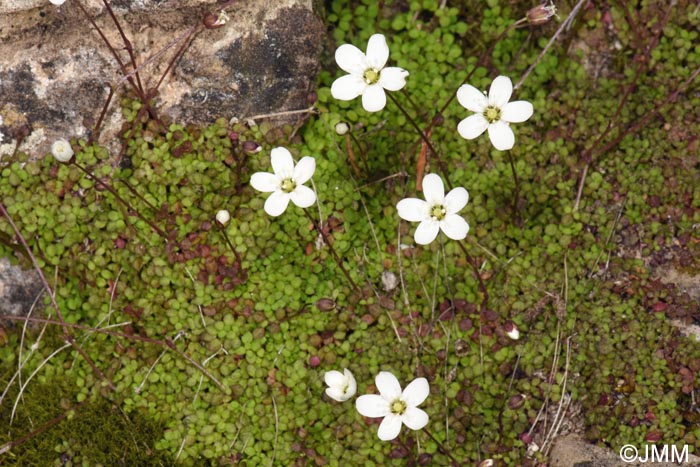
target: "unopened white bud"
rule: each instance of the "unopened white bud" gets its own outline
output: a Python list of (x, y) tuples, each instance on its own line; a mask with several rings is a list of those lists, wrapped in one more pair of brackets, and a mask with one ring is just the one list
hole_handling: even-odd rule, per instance
[(64, 139), (58, 139), (52, 144), (51, 149), (52, 154), (56, 160), (60, 162), (65, 163), (69, 162), (74, 155), (74, 152), (69, 142)]
[(216, 219), (218, 223), (224, 226), (230, 221), (230, 214), (227, 210), (223, 209), (225, 210), (219, 210), (216, 215)]

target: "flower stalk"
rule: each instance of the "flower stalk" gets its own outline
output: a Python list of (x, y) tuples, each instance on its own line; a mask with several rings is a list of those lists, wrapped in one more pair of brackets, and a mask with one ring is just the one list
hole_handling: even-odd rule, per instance
[(436, 150), (426, 133), (424, 133), (413, 118), (393, 95), (389, 94), (389, 97), (392, 101), (399, 109), (416, 131), (420, 137), (430, 150), (430, 151), (436, 159), (437, 165), (443, 176), (449, 188), (452, 190), (453, 186), (448, 176), (448, 172), (446, 167), (442, 160), (441, 160), (439, 152)]
[(349, 273), (344, 266), (342, 261), (332, 244), (328, 236), (325, 232), (322, 227), (310, 214), (306, 208), (303, 211), (316, 230), (320, 233), (323, 239), (324, 243), (328, 246), (331, 253), (336, 263), (350, 284), (358, 293), (362, 294), (362, 290), (352, 278)]
[(88, 177), (107, 190), (120, 202), (130, 211), (136, 213), (134, 214), (150, 226), (152, 230), (153, 230), (164, 239), (167, 244), (168, 241), (168, 237), (166, 233), (158, 227), (151, 221), (144, 217), (139, 211), (135, 209), (126, 201), (108, 184), (96, 177), (85, 168), (75, 161), (74, 157), (67, 163), (74, 165)]

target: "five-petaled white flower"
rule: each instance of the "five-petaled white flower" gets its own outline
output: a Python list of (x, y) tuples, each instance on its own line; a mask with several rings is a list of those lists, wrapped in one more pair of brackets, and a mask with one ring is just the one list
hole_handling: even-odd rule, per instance
[(381, 395), (362, 395), (356, 401), (356, 408), (361, 415), (373, 418), (384, 417), (378, 429), (378, 435), (380, 439), (386, 441), (395, 439), (400, 432), (402, 423), (414, 430), (419, 430), (426, 426), (429, 420), (427, 413), (416, 407), (425, 401), (429, 394), (429, 385), (427, 380), (421, 377), (414, 380), (402, 391), (399, 381), (392, 373), (383, 371), (375, 377), (375, 384)]
[(391, 91), (397, 91), (403, 88), (406, 83), (407, 71), (398, 67), (385, 67), (389, 54), (389, 49), (383, 34), (374, 34), (369, 39), (366, 54), (352, 44), (343, 44), (336, 50), (335, 57), (337, 63), (340, 68), (349, 74), (336, 79), (331, 86), (331, 93), (334, 98), (341, 100), (351, 100), (361, 95), (364, 109), (369, 112), (375, 112), (384, 108), (386, 103), (385, 89)]
[(325, 392), (329, 397), (337, 401), (342, 402), (347, 400), (354, 396), (357, 388), (356, 381), (352, 373), (348, 369), (344, 369), (344, 373), (334, 370), (329, 371), (324, 374), (324, 380), (328, 387)]
[(70, 144), (67, 140), (63, 139), (58, 139), (52, 144), (51, 149), (52, 154), (54, 158), (60, 162), (65, 163), (69, 162), (73, 156), (74, 152)]
[(290, 152), (286, 148), (279, 147), (271, 149), (271, 163), (274, 173), (260, 172), (254, 173), (249, 181), (256, 190), (263, 192), (272, 192), (265, 202), (264, 207), (265, 212), (271, 216), (277, 217), (285, 211), (290, 200), (299, 207), (306, 208), (312, 205), (316, 200), (316, 196), (313, 190), (303, 185), (313, 177), (315, 169), (315, 158), (306, 155), (295, 165)]
[(469, 224), (457, 213), (466, 206), (469, 199), (468, 191), (461, 187), (454, 188), (445, 196), (442, 179), (437, 174), (426, 174), (422, 182), (425, 201), (415, 198), (407, 198), (400, 201), (397, 205), (398, 214), (401, 218), (411, 222), (420, 222), (414, 235), (416, 243), (426, 245), (432, 242), (441, 230), (452, 240), (461, 240), (465, 238), (469, 230)]
[(498, 76), (492, 83), (488, 95), (486, 95), (473, 86), (466, 84), (461, 86), (457, 92), (457, 97), (460, 104), (467, 109), (476, 113), (461, 121), (458, 126), (458, 132), (464, 139), (474, 139), (487, 130), (491, 141), (494, 147), (499, 150), (510, 150), (514, 144), (514, 134), (510, 127), (510, 123), (524, 122), (533, 115), (533, 105), (526, 101), (520, 101), (508, 102), (513, 90), (511, 80), (505, 76)]

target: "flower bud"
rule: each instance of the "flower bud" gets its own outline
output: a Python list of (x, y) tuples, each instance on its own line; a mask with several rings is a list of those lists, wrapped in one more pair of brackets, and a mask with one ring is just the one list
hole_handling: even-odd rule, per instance
[(491, 467), (495, 464), (494, 463), (493, 459), (486, 459), (479, 463), (478, 467)]
[(522, 407), (526, 398), (526, 396), (522, 394), (517, 394), (513, 396), (508, 400), (508, 407), (511, 409), (516, 410)]
[(54, 158), (60, 162), (64, 163), (68, 163), (74, 157), (74, 152), (69, 142), (64, 139), (58, 139), (52, 144), (51, 149), (52, 154)]
[(328, 298), (320, 298), (316, 303), (317, 308), (321, 311), (329, 311), (335, 309), (336, 306), (334, 301), (332, 299)]
[(225, 25), (229, 18), (224, 11), (220, 11), (218, 15), (213, 13), (209, 12), (204, 16), (203, 21), (204, 26), (208, 29), (215, 29)]
[(335, 125), (335, 129), (336, 133), (340, 136), (342, 136), (349, 132), (350, 128), (348, 124), (345, 122), (340, 122)]
[(527, 13), (527, 20), (530, 25), (535, 26), (541, 25), (547, 23), (552, 17), (556, 15), (556, 8), (553, 3), (549, 2), (549, 3), (539, 5), (530, 9)]
[(259, 153), (262, 149), (262, 148), (258, 143), (254, 141), (248, 140), (249, 141), (244, 141), (242, 145), (244, 151), (245, 151), (252, 154)]
[(223, 209), (225, 210), (219, 210), (216, 215), (216, 220), (221, 226), (225, 226), (230, 220), (230, 214), (227, 210)]
[(444, 122), (444, 116), (440, 113), (439, 113), (435, 115), (432, 120), (432, 125), (435, 126), (441, 126)]
[(518, 340), (520, 336), (519, 330), (518, 329), (514, 322), (513, 322), (509, 320), (505, 323), (504, 328), (506, 334), (510, 339), (514, 340)]

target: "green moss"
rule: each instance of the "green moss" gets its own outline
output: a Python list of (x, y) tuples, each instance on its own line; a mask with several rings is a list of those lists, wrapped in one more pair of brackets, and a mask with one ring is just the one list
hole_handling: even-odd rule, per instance
[[(96, 394), (87, 399), (82, 399), (76, 389), (83, 387), (85, 383), (80, 379), (74, 382), (62, 375), (52, 378), (51, 382), (30, 384), (25, 391), (17, 407), (13, 421), (2, 434), (0, 442), (18, 442), (3, 457), (3, 465), (100, 465), (105, 466), (122, 464), (131, 465), (170, 465), (173, 459), (166, 452), (154, 450), (154, 444), (163, 434), (163, 423), (152, 420), (144, 413), (126, 414), (114, 403)], [(18, 397), (17, 390), (10, 390), (6, 396), (10, 402)], [(58, 424), (51, 423), (60, 420)]]

